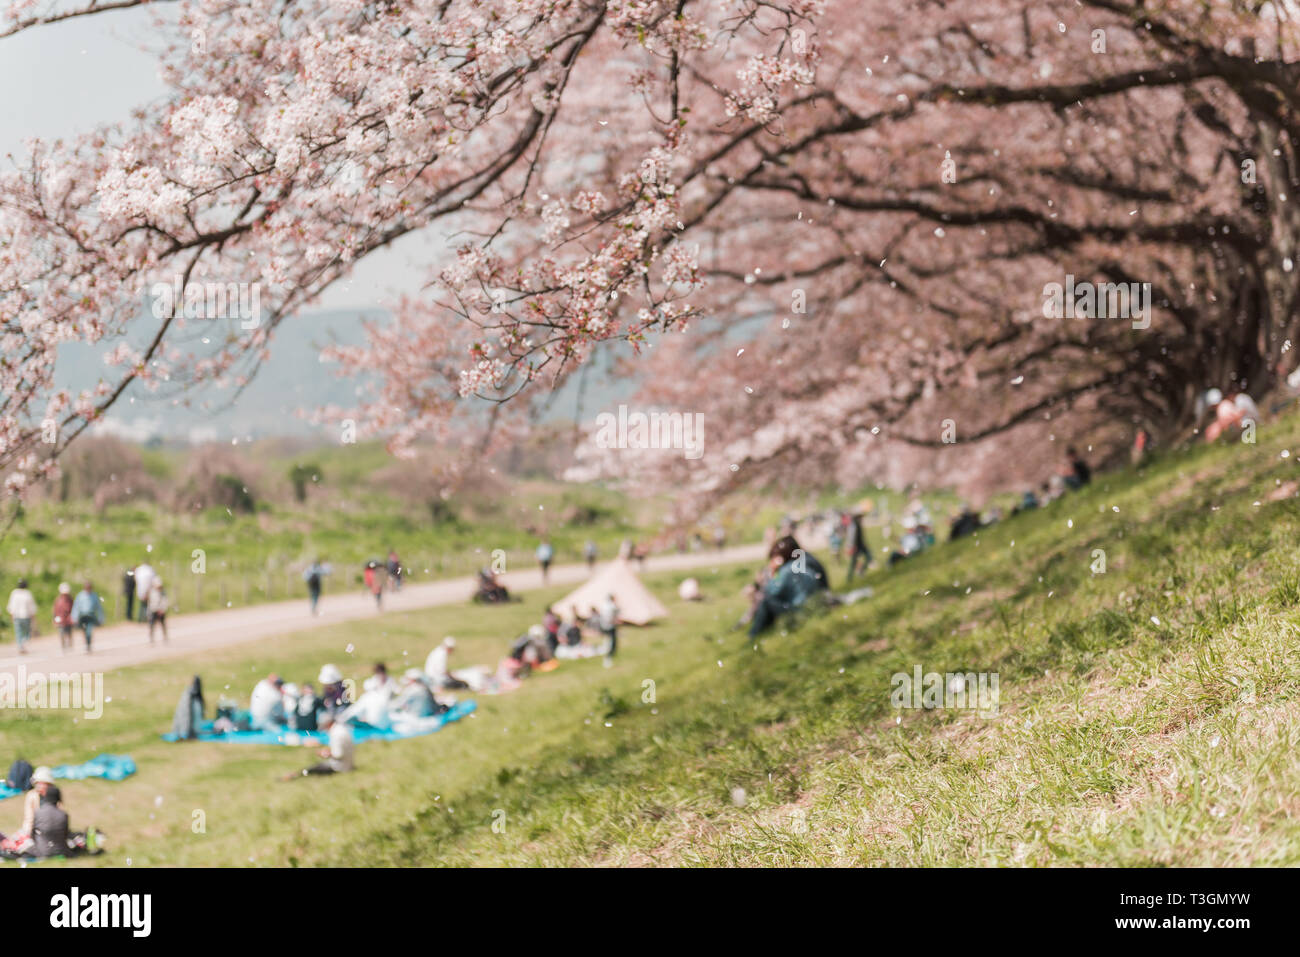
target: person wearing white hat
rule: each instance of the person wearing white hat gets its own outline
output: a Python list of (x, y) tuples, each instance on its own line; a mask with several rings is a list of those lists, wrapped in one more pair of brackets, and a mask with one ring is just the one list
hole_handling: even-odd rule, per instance
[(416, 668), (411, 668), (404, 673), (402, 690), (392, 707), (395, 712), (414, 718), (423, 718), (441, 713), (447, 709), (438, 703), (429, 685), (429, 680), (425, 673)]
[(449, 657), (456, 647), (456, 641), (454, 637), (446, 636), (441, 643), (430, 652), (426, 659), (424, 671), (435, 688), (463, 689), (468, 687), (465, 682), (453, 676), (449, 669)]
[(22, 825), (19, 832), (14, 836), (15, 840), (31, 836), (36, 812), (40, 805), (41, 798), (48, 788), (55, 785), (55, 779), (51, 768), (47, 766), (40, 766), (35, 769), (31, 778), (31, 788), (27, 792), (24, 798), (24, 809)]
[(322, 667), (318, 676), (318, 681), (321, 686), (320, 696), (322, 711), (333, 714), (346, 708), (348, 704), (343, 675), (339, 669), (333, 664), (327, 664)]

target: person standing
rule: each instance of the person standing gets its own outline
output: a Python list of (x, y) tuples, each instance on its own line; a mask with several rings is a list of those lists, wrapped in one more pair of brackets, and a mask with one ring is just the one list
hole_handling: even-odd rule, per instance
[(536, 557), (541, 569), (542, 579), (544, 585), (548, 583), (549, 579), (549, 568), (554, 556), (554, 549), (548, 539), (543, 539), (536, 549)]
[(872, 556), (861, 525), (861, 512), (856, 510), (849, 514), (849, 521), (847, 527), (847, 544), (849, 551), (849, 564), (847, 576), (850, 580), (856, 576), (858, 563), (862, 559), (862, 568), (864, 572), (871, 566)]
[(324, 576), (328, 573), (328, 568), (317, 559), (303, 572), (303, 578), (308, 588), (310, 608), (313, 615), (318, 615), (318, 605), (321, 594)]
[(73, 600), (69, 583), (64, 582), (59, 585), (58, 593), (52, 609), (54, 627), (58, 630), (62, 652), (66, 654), (72, 647), (72, 631), (75, 621), (72, 615)]
[(142, 624), (148, 620), (147, 609), (147, 599), (154, 580), (157, 576), (153, 568), (146, 561), (135, 568), (135, 595), (139, 608), (139, 620)]
[(25, 646), (32, 633), (32, 623), (38, 611), (35, 599), (28, 587), (26, 579), (19, 578), (15, 589), (11, 593), (8, 600), (7, 611), (13, 621), (15, 636), (19, 653), (26, 654)]
[(149, 630), (149, 639), (152, 644), (154, 637), (155, 626), (161, 626), (163, 641), (168, 642), (166, 619), (169, 603), (161, 579), (155, 576), (146, 602)]
[(122, 581), (122, 594), (125, 606), (125, 620), (130, 621), (134, 619), (134, 612), (136, 591), (135, 572), (134, 568), (127, 568), (124, 573)]
[(83, 631), (87, 655), (92, 652), (93, 628), (104, 623), (105, 618), (102, 600), (94, 590), (92, 582), (87, 579), (82, 590), (73, 601), (72, 618)]
[(390, 549), (387, 559), (387, 572), (394, 591), (400, 591), (402, 584), (402, 566), (399, 558), (395, 550)]
[(595, 542), (591, 540), (587, 540), (584, 545), (584, 558), (590, 570), (594, 569), (598, 555), (598, 550)]
[(607, 643), (604, 660), (604, 667), (611, 667), (617, 646), (617, 629), (619, 618), (619, 610), (613, 594), (608, 594), (605, 599), (596, 607), (596, 615), (599, 629), (606, 639)]
[(382, 610), (382, 596), (384, 584), (384, 580), (381, 574), (381, 566), (375, 561), (369, 561), (366, 566), (363, 576), (366, 587), (372, 594), (375, 600), (377, 610)]

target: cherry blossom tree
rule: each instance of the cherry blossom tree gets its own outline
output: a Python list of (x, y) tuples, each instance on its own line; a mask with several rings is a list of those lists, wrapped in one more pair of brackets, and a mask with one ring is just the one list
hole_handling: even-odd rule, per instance
[[(327, 350), (341, 372), (382, 371), (379, 388), (353, 416), (400, 451), (463, 422), (478, 402), (504, 431), (519, 425), (528, 396), (560, 384), (604, 342), (623, 344), (646, 385), (642, 401), (708, 414), (709, 452), (700, 460), (664, 459), (664, 477), (708, 497), (735, 485), (868, 460), (905, 444), (969, 469), (954, 445), (979, 444), (982, 459), (1005, 462), (1007, 445), (1047, 430), (1113, 444), (1138, 421), (1167, 439), (1189, 424), (1197, 390), (1208, 383), (1266, 389), (1289, 364), (1297, 317), (1297, 9), (1294, 3), (963, 0), (910, 4), (809, 0), (462, 0), (305, 2), (178, 2), (164, 69), (172, 94), (128, 123), (63, 143), (38, 143), (0, 179), (0, 466), (12, 491), (54, 467), (58, 452), (135, 382), (164, 391), (212, 380), (240, 387), (271, 348), (275, 330), (363, 260), (418, 232), (448, 237), (424, 295), (403, 301), (363, 347)], [(119, 340), (158, 283), (257, 286), (264, 306), (256, 322), (221, 321), (178, 297), (152, 305), (156, 329), (144, 350), (114, 347), (104, 382), (74, 395), (52, 389), (53, 362), (60, 342)], [(1149, 324), (1045, 316), (1043, 289), (1064, 279), (1151, 284)], [(77, 6), (18, 0), (0, 32), (48, 28), (56, 17), (108, 16), (131, 1)]]

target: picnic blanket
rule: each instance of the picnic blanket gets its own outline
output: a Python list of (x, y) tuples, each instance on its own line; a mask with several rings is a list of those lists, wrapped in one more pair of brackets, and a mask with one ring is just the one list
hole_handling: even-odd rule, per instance
[[(120, 781), (136, 772), (136, 765), (131, 757), (124, 755), (102, 754), (81, 764), (66, 764), (51, 768), (55, 779), (80, 780), (93, 777), (102, 778), (113, 781)], [(0, 800), (24, 793), (12, 788), (0, 781)]]
[[(472, 700), (465, 700), (454, 705), (443, 714), (422, 718), (405, 719), (393, 728), (381, 729), (365, 726), (353, 726), (353, 735), (356, 743), (378, 740), (391, 741), (427, 735), (438, 731), (448, 723), (455, 722), (476, 710), (476, 703)], [(237, 731), (217, 732), (213, 730), (213, 722), (205, 722), (199, 726), (198, 740), (228, 743), (261, 744), (292, 746), (323, 745), (328, 744), (328, 734), (324, 732), (293, 731), (286, 727), (278, 731)], [(162, 735), (164, 741), (174, 742), (180, 739), (170, 732)]]

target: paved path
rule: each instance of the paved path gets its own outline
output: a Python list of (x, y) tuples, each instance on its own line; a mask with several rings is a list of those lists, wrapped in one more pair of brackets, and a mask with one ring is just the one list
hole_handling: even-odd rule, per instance
[[(104, 626), (94, 633), (93, 654), (86, 656), (81, 632), (73, 630), (74, 652), (63, 654), (56, 634), (27, 642), (28, 654), (19, 656), (12, 642), (0, 646), (0, 674), (15, 674), (20, 664), (28, 674), (83, 669), (92, 661), (96, 671), (105, 671), (242, 643), (276, 635), (353, 620), (376, 618), (374, 599), (367, 593), (356, 591), (338, 594), (328, 592), (329, 579), (318, 616), (311, 617), (304, 587), (302, 599), (169, 617), (169, 641), (150, 644), (144, 624), (127, 623)], [(398, 612), (468, 601), (476, 587), (476, 577), (464, 577), (421, 584), (407, 583), (400, 593), (384, 593), (384, 612)], [(702, 568), (745, 562), (758, 566), (766, 554), (765, 546), (756, 543), (707, 552), (650, 556), (644, 564), (645, 573)], [(500, 576), (512, 594), (544, 587), (539, 569), (532, 568)], [(585, 564), (552, 566), (549, 585), (577, 585), (590, 575)], [(39, 610), (42, 628), (49, 628), (49, 608)]]

